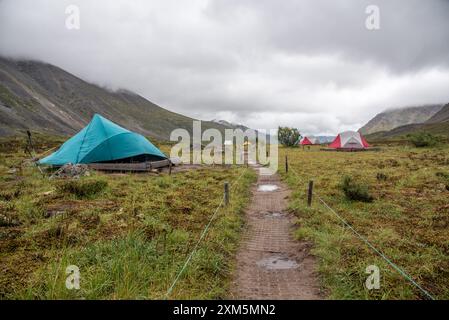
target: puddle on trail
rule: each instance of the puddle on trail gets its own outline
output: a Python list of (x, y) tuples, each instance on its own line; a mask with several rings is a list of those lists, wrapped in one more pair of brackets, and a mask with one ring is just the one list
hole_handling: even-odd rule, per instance
[(281, 218), (285, 216), (285, 214), (280, 212), (266, 212), (265, 215), (266, 217), (271, 218)]
[(258, 266), (269, 270), (276, 270), (293, 269), (297, 268), (299, 266), (295, 260), (292, 260), (284, 256), (280, 255), (273, 255), (273, 256), (259, 260), (257, 263)]
[(262, 184), (264, 185), (259, 185), (257, 191), (267, 192), (271, 192), (276, 190), (280, 188), (276, 185), (268, 184)]
[(264, 176), (271, 176), (275, 174), (274, 170), (273, 170), (269, 168), (264, 168), (264, 167), (259, 169), (259, 175)]

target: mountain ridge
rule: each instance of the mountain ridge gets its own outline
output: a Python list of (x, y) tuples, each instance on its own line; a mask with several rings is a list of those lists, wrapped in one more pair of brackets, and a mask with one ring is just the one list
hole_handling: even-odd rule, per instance
[[(96, 112), (126, 128), (160, 140), (168, 140), (171, 132), (175, 129), (180, 128), (185, 129), (191, 133), (194, 119), (163, 108), (126, 88), (113, 91), (88, 82), (56, 66), (44, 62), (28, 60), (14, 60), (0, 57), (0, 136), (14, 135), (29, 129), (34, 131), (52, 134), (65, 135), (71, 135), (77, 132), (87, 124)], [(201, 121), (202, 129), (216, 128), (222, 132), (231, 126), (209, 121)]]
[(444, 104), (430, 104), (432, 105), (413, 106), (387, 110), (378, 114), (369, 121), (362, 127), (358, 131), (365, 135), (378, 132), (389, 131), (405, 125), (424, 123), (441, 110)]
[(429, 119), (425, 122), (426, 124), (439, 123), (444, 122), (448, 122), (449, 120), (449, 104), (447, 104), (444, 106), (435, 114)]
[(449, 103), (444, 105), (440, 110), (424, 123), (414, 124), (410, 124), (398, 127), (388, 131), (377, 132), (372, 134), (367, 135), (368, 140), (369, 139), (375, 140), (392, 138), (414, 133), (425, 132), (433, 134), (445, 136), (449, 137)]

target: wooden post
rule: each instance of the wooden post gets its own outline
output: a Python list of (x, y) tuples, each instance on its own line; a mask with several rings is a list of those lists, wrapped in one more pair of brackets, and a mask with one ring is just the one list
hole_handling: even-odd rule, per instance
[(171, 175), (172, 169), (172, 164), (170, 160), (169, 161), (169, 175)]
[(34, 150), (34, 147), (32, 141), (31, 132), (28, 130), (27, 129), (28, 142), (31, 149), (32, 150)]
[(226, 182), (224, 184), (224, 198), (225, 206), (228, 206), (229, 204), (229, 184), (230, 183)]
[(285, 159), (285, 172), (288, 173), (288, 158), (286, 154)]
[(310, 207), (312, 203), (313, 189), (313, 180), (311, 180), (309, 181), (308, 192), (308, 206)]

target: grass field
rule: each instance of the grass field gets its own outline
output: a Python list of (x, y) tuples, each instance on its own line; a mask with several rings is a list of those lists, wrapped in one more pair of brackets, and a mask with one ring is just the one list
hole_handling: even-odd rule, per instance
[[(242, 213), (250, 198), (250, 186), (256, 179), (254, 171), (236, 167), (211, 167), (172, 174), (109, 174), (95, 173), (76, 181), (44, 178), (37, 169), (26, 162), (23, 138), (0, 139), (0, 299), (162, 299), (194, 246), (207, 222), (222, 199), (224, 181), (235, 182), (231, 191), (231, 205), (225, 209), (220, 209), (207, 237), (178, 282), (169, 299), (217, 299), (226, 297), (232, 268), (233, 255), (238, 245), (243, 224)], [(353, 153), (320, 151), (318, 147), (303, 150), (299, 148), (280, 148), (280, 164), (288, 155), (290, 171), (286, 174), (282, 165), (279, 171), (292, 190), (290, 209), (297, 217), (296, 238), (310, 241), (319, 266), (319, 277), (329, 299), (423, 299), (423, 295), (350, 231), (326, 208), (318, 201), (318, 195), (358, 231), (437, 299), (449, 299), (449, 147), (417, 148), (396, 144), (381, 147), (381, 151)], [(78, 265), (81, 275), (80, 290), (68, 290), (65, 286), (68, 265)], [(370, 290), (365, 289), (366, 268), (373, 264), (380, 268), (380, 289)], [(366, 202), (349, 199), (341, 187), (345, 177), (350, 177), (356, 192), (364, 192)], [(38, 153), (58, 145), (64, 138), (38, 136), (36, 146)], [(311, 209), (306, 205), (306, 188), (309, 180), (315, 180), (315, 196)], [(162, 150), (168, 154), (169, 145), (160, 145)], [(10, 171), (22, 163), (23, 170)]]
[[(76, 181), (43, 178), (37, 169), (25, 164), (22, 172), (11, 172), (11, 167), (17, 167), (27, 156), (23, 151), (24, 139), (2, 139), (0, 152), (0, 299), (70, 299), (75, 298), (98, 299), (162, 299), (198, 239), (200, 234), (222, 199), (224, 181), (235, 182), (231, 190), (231, 206), (220, 209), (206, 239), (201, 245), (171, 294), (169, 299), (191, 299), (222, 298), (226, 296), (232, 264), (232, 257), (237, 245), (243, 221), (242, 212), (249, 199), (249, 187), (256, 177), (253, 171), (235, 167), (201, 169), (169, 175), (125, 174), (109, 174), (93, 173)], [(69, 290), (65, 287), (66, 269), (71, 264), (79, 267), (81, 276), (80, 290)], [(62, 142), (61, 138), (39, 138), (38, 153)], [(169, 146), (160, 146), (165, 152)]]
[[(443, 147), (430, 149), (396, 146), (383, 148), (378, 152), (325, 152), (316, 147), (309, 149), (280, 149), (281, 164), (287, 154), (290, 168), (288, 175), (282, 167), (279, 172), (293, 191), (290, 207), (299, 220), (296, 235), (299, 239), (307, 239), (313, 243), (313, 253), (318, 257), (320, 278), (329, 298), (340, 299), (420, 299), (425, 297), (351, 232), (326, 208), (315, 197), (311, 208), (307, 208), (306, 193), (308, 180), (314, 180), (315, 194), (320, 196), (361, 234), (395, 263), (401, 267), (437, 299), (449, 299), (449, 148)], [(348, 199), (342, 190), (341, 183), (345, 176), (350, 176), (353, 182), (366, 187), (369, 195), (374, 198), (371, 202), (352, 201)], [(368, 275), (365, 271), (370, 264), (380, 267), (380, 290), (367, 290), (364, 283)]]

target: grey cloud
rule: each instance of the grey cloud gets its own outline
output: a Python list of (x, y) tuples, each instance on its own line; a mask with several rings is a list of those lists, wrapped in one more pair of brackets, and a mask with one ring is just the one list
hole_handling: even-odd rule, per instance
[[(395, 1), (383, 0), (332, 1), (328, 0), (303, 1), (241, 0), (219, 0), (212, 3), (210, 13), (224, 19), (230, 19), (244, 12), (252, 12), (260, 23), (259, 30), (265, 35), (262, 42), (276, 50), (283, 50), (293, 53), (320, 54), (324, 52), (342, 54), (351, 59), (363, 60), (373, 60), (395, 71), (403, 71), (437, 65), (449, 66), (449, 0), (432, 0), (428, 1), (414, 0)], [(376, 5), (380, 8), (381, 29), (377, 31), (370, 31), (365, 28), (366, 15), (365, 10), (368, 5)]]
[[(184, 114), (204, 119), (219, 118), (244, 123), (256, 128), (266, 128), (288, 125), (300, 127), (305, 133), (334, 133), (343, 129), (356, 129), (376, 113), (388, 107), (449, 101), (449, 1), (435, 0), (367, 1), (301, 0), (192, 0), (186, 1), (166, 0), (160, 1), (134, 0), (95, 1), (85, 0), (2, 0), (0, 4), (0, 54), (17, 57), (38, 59), (55, 64), (89, 81), (116, 89), (122, 87), (132, 90), (165, 107)], [(79, 5), (81, 12), (81, 30), (72, 32), (64, 27), (65, 9), (68, 4)], [(365, 9), (368, 4), (377, 4), (381, 11), (381, 30), (369, 32), (365, 27)]]

